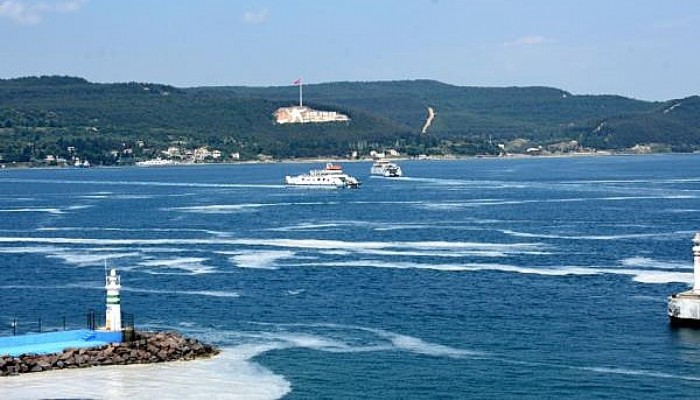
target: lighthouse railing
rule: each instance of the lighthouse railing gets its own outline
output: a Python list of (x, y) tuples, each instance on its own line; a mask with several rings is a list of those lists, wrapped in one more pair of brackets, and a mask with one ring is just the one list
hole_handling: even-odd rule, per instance
[(96, 327), (99, 315), (90, 312), (61, 315), (51, 315), (47, 317), (46, 315), (0, 315), (0, 336), (13, 336), (27, 334), (82, 329), (92, 329), (92, 327)]
[[(85, 313), (79, 314), (51, 316), (47, 317), (43, 315), (0, 315), (0, 336), (12, 336), (28, 334), (80, 329), (99, 330), (104, 322), (105, 318), (105, 312), (90, 309)], [(122, 312), (122, 325), (124, 330), (134, 330), (134, 314)]]

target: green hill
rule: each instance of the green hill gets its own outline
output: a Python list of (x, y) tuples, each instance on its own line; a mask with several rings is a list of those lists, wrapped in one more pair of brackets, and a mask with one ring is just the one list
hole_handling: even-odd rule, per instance
[[(152, 158), (170, 146), (193, 149), (204, 145), (221, 150), (225, 157), (238, 152), (242, 159), (253, 159), (263, 154), (276, 158), (327, 156), (345, 156), (354, 151), (361, 155), (391, 147), (405, 154), (498, 154), (496, 143), (516, 142), (546, 146), (574, 140), (584, 146), (610, 150), (624, 150), (640, 145), (652, 145), (659, 150), (692, 151), (700, 148), (700, 100), (697, 96), (665, 102), (647, 102), (616, 96), (577, 96), (556, 88), (537, 87), (482, 88), (453, 86), (430, 80), (376, 82), (340, 82), (304, 86), (305, 105), (318, 109), (341, 112), (350, 116), (351, 122), (312, 124), (274, 124), (274, 110), (298, 103), (298, 87), (215, 87), (179, 88), (160, 84), (140, 83), (94, 84), (80, 78), (54, 76), (0, 80), (0, 162), (43, 160), (49, 155), (67, 158), (75, 156), (101, 164), (129, 163), (142, 158)], [(426, 118), (428, 105), (436, 111), (436, 117), (427, 134), (419, 134)]]
[[(460, 87), (427, 80), (412, 81), (353, 83), (348, 82), (311, 85), (306, 88), (307, 96), (322, 104), (335, 104), (339, 106), (379, 114), (405, 125), (415, 132), (419, 132), (425, 120), (427, 105), (437, 109), (439, 116), (430, 133), (451, 136), (467, 135), (508, 137), (539, 136), (544, 132), (561, 131), (561, 126), (597, 118), (603, 115), (628, 114), (649, 111), (655, 104), (616, 96), (574, 96), (562, 90), (543, 87), (520, 87), (498, 88)], [(237, 87), (195, 89), (191, 90), (217, 94), (220, 98), (233, 97), (262, 98), (277, 101), (296, 101), (297, 87), (256, 88)]]
[(684, 99), (674, 100), (656, 104), (652, 109), (645, 112), (628, 115), (620, 115), (601, 119), (599, 123), (595, 128), (587, 130), (582, 136), (582, 142), (589, 147), (617, 149), (631, 148), (642, 144), (673, 151), (684, 152), (697, 150), (700, 139), (700, 97), (693, 96)]

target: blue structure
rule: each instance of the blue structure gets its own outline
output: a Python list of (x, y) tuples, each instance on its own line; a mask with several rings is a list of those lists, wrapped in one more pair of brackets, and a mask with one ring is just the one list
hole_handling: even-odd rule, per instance
[(89, 316), (88, 329), (59, 331), (8, 337), (0, 337), (0, 356), (8, 355), (15, 357), (25, 354), (47, 354), (58, 353), (69, 348), (89, 348), (98, 347), (112, 343), (121, 343), (123, 339), (119, 293), (121, 287), (119, 275), (115, 269), (111, 269), (110, 273), (106, 277), (106, 283), (105, 287), (107, 294), (106, 325), (102, 330), (96, 330), (95, 315), (93, 310)]
[(71, 330), (6, 337), (0, 337), (0, 356), (4, 355), (17, 356), (24, 354), (48, 354), (61, 352), (68, 348), (86, 348), (97, 347), (113, 343), (118, 343), (122, 342), (122, 332), (113, 332), (97, 331), (84, 329), (82, 330)]

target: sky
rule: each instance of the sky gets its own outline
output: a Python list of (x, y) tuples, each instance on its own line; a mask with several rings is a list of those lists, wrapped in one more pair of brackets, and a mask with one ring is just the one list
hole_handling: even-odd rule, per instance
[(94, 82), (151, 82), (183, 87), (204, 86), (285, 86), (301, 78), (305, 84), (345, 81), (379, 81), (413, 79), (431, 79), (458, 86), (549, 86), (580, 94), (613, 94), (644, 100), (668, 100), (700, 94), (700, 0), (264, 0), (0, 0), (0, 79), (42, 75), (76, 75)]

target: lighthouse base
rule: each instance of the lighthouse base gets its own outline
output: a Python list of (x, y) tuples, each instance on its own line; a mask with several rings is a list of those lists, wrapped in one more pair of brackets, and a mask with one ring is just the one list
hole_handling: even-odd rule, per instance
[(677, 326), (700, 327), (700, 293), (691, 290), (673, 295), (668, 298), (668, 314), (672, 326)]

